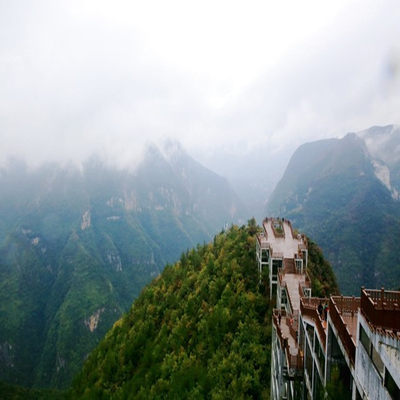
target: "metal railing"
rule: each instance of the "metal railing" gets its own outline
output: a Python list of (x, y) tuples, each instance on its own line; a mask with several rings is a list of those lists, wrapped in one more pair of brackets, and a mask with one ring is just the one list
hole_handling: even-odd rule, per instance
[(298, 355), (293, 355), (289, 354), (287, 355), (288, 357), (289, 367), (298, 370), (302, 370), (303, 368), (303, 356), (300, 351), (296, 354)]
[(360, 298), (344, 296), (332, 296), (333, 298), (334, 303), (336, 306), (339, 312), (342, 314), (346, 313), (351, 315), (352, 316), (356, 315), (360, 307)]
[(260, 248), (264, 249), (268, 249), (270, 248), (270, 244), (267, 239), (266, 234), (267, 233), (258, 233), (256, 236), (257, 240), (259, 244)]
[(360, 299), (352, 297), (345, 297), (341, 296), (339, 297), (333, 296), (330, 298), (329, 309), (329, 314), (333, 324), (337, 330), (340, 339), (348, 355), (352, 365), (354, 365), (355, 359), (355, 348), (356, 338), (353, 337), (348, 328), (347, 325), (342, 316), (346, 313), (349, 313), (351, 316), (356, 317), (358, 308), (360, 307)]
[(299, 283), (298, 287), (299, 295), (300, 299), (304, 297), (305, 297), (305, 295), (301, 284)]
[(384, 289), (378, 290), (367, 290), (362, 287), (361, 294), (361, 312), (373, 326), (397, 331), (400, 330), (400, 292), (386, 291)]
[(299, 315), (299, 311), (297, 310), (296, 309), (293, 313), (288, 325), (289, 327), (289, 331), (291, 335), (295, 340), (296, 344), (298, 341), (298, 335)]
[(370, 298), (374, 303), (375, 309), (399, 309), (400, 303), (400, 291), (390, 291), (383, 288), (379, 290), (375, 290), (362, 288), (362, 292)]
[(292, 238), (296, 238), (295, 237), (293, 229), (291, 222), (292, 221), (287, 220), (286, 221), (288, 224), (291, 232)]
[[(297, 342), (297, 331), (295, 327), (296, 322), (298, 325), (298, 314), (294, 316), (291, 314), (287, 313), (283, 310), (279, 310), (275, 309), (273, 312), (273, 320), (281, 346), (286, 355), (287, 360), (289, 368), (296, 369), (303, 369), (303, 357), (298, 347)], [(288, 326), (290, 334), (295, 343), (294, 347), (289, 345), (289, 338), (284, 335), (281, 328), (282, 323)], [(279, 312), (281, 316), (281, 321), (279, 324)], [(295, 322), (295, 318), (297, 318)]]
[(303, 297), (300, 301), (300, 311), (302, 315), (310, 318), (314, 323), (316, 327), (324, 348), (325, 350), (326, 344), (326, 332), (324, 327), (323, 320), (320, 315), (318, 311), (318, 304), (326, 304), (329, 300), (326, 298), (311, 298)]

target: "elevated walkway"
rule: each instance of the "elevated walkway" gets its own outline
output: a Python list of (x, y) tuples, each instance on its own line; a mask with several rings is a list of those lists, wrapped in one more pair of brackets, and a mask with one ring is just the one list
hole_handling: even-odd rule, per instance
[(294, 259), (292, 258), (284, 258), (283, 263), (283, 272), (286, 274), (295, 274), (296, 272)]
[[(294, 237), (293, 234), (292, 227), (289, 221), (285, 220), (278, 220), (271, 218), (269, 218), (263, 221), (264, 237), (267, 239), (270, 246), (273, 250), (273, 254), (280, 254), (282, 258), (294, 258), (294, 255), (298, 253), (299, 248), (304, 248), (304, 243), (302, 237)], [(275, 227), (275, 230), (273, 226), (274, 222), (275, 224), (279, 223), (281, 229), (281, 233), (280, 235)]]

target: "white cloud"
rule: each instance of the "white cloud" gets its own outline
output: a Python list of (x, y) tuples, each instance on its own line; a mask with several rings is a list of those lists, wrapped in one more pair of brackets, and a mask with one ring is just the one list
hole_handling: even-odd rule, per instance
[(23, 155), (32, 161), (65, 158), (81, 159), (96, 151), (126, 162), (136, 157), (142, 144), (149, 139), (171, 136), (181, 140), (188, 149), (199, 154), (221, 148), (232, 153), (249, 152), (259, 145), (274, 150), (281, 148), (290, 149), (305, 141), (362, 129), (373, 124), (399, 123), (399, 50), (396, 46), (400, 31), (400, 11), (396, 1), (354, 1), (324, 2), (314, 0), (273, 2), (257, 1), (148, 1), (144, 2), (92, 0), (75, 1), (28, 1), (0, 3), (0, 160), (11, 154)]

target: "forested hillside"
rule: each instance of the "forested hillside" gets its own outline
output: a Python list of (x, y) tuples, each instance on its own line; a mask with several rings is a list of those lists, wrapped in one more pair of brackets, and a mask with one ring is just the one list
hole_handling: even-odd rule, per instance
[(400, 161), (398, 149), (400, 144), (400, 128), (393, 126), (374, 127), (357, 134), (348, 134), (344, 138), (317, 141), (300, 146), (293, 155), (283, 177), (270, 197), (266, 213), (289, 218), (295, 226), (316, 240), (333, 267), (342, 293), (358, 295), (361, 286), (398, 289), (400, 281), (400, 250), (396, 239), (400, 234), (400, 224), (399, 181)]
[(315, 242), (308, 237), (308, 271), (312, 285), (312, 295), (315, 297), (329, 297), (335, 294), (339, 294), (339, 290), (336, 277), (330, 263), (325, 258), (321, 250)]
[(61, 391), (54, 389), (35, 389), (22, 387), (8, 384), (4, 382), (0, 381), (0, 396), (1, 400), (66, 400), (68, 397), (66, 391)]
[(257, 269), (255, 265), (255, 248), (254, 237), (250, 236), (247, 228), (234, 227), (227, 232), (216, 236), (213, 242), (185, 253), (176, 265), (166, 267), (160, 277), (146, 287), (128, 314), (115, 324), (104, 340), (90, 356), (74, 385), (74, 397), (95, 398), (108, 398), (112, 395), (123, 398), (135, 393), (138, 398), (148, 399), (158, 396), (172, 398), (204, 398), (210, 396), (217, 398), (266, 397), (268, 392), (269, 378), (270, 315), (268, 301), (258, 289)]
[(126, 312), (145, 284), (158, 275), (166, 263), (176, 261), (184, 250), (209, 240), (229, 221), (239, 220), (241, 211), (240, 202), (226, 181), (189, 157), (177, 143), (171, 143), (161, 150), (154, 146), (149, 147), (135, 170), (115, 168), (95, 157), (81, 166), (50, 164), (31, 169), (23, 163), (13, 162), (0, 170), (0, 379), (23, 386), (46, 387), (67, 387), (87, 356), (121, 315)]
[[(258, 286), (258, 275), (255, 257), (255, 233), (257, 229), (254, 222), (245, 227), (234, 227), (216, 236), (213, 242), (184, 253), (179, 261), (173, 266), (167, 266), (161, 275), (145, 288), (128, 313), (118, 321), (97, 348), (92, 352), (75, 382), (70, 394), (72, 398), (94, 398), (99, 399), (135, 397), (139, 399), (158, 398), (190, 398), (194, 399), (213, 398), (268, 398), (270, 381), (271, 307), (265, 285)], [(312, 244), (310, 252), (310, 274), (320, 294), (328, 294), (337, 290), (333, 273), (316, 245)]]

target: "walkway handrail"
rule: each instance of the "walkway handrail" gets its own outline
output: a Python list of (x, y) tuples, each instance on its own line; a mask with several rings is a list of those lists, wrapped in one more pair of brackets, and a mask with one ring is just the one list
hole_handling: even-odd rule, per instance
[(367, 290), (362, 287), (361, 294), (361, 311), (370, 323), (374, 326), (392, 330), (399, 331), (400, 329), (400, 293), (396, 292), (379, 290)]
[[(336, 297), (332, 296), (330, 299), (329, 308), (329, 314), (333, 324), (337, 330), (340, 339), (346, 351), (353, 366), (355, 362), (355, 338), (353, 338), (345, 322), (342, 317), (342, 312), (349, 312), (354, 313), (353, 309), (357, 306), (357, 300), (359, 305), (359, 299), (356, 299), (353, 297), (343, 298), (345, 297)], [(349, 307), (350, 300), (355, 303)]]
[(329, 300), (325, 298), (301, 298), (300, 302), (300, 306), (301, 314), (310, 318), (314, 322), (318, 332), (324, 348), (325, 350), (326, 344), (326, 333), (323, 325), (323, 321), (319, 313), (317, 308), (320, 303), (325, 303)]

